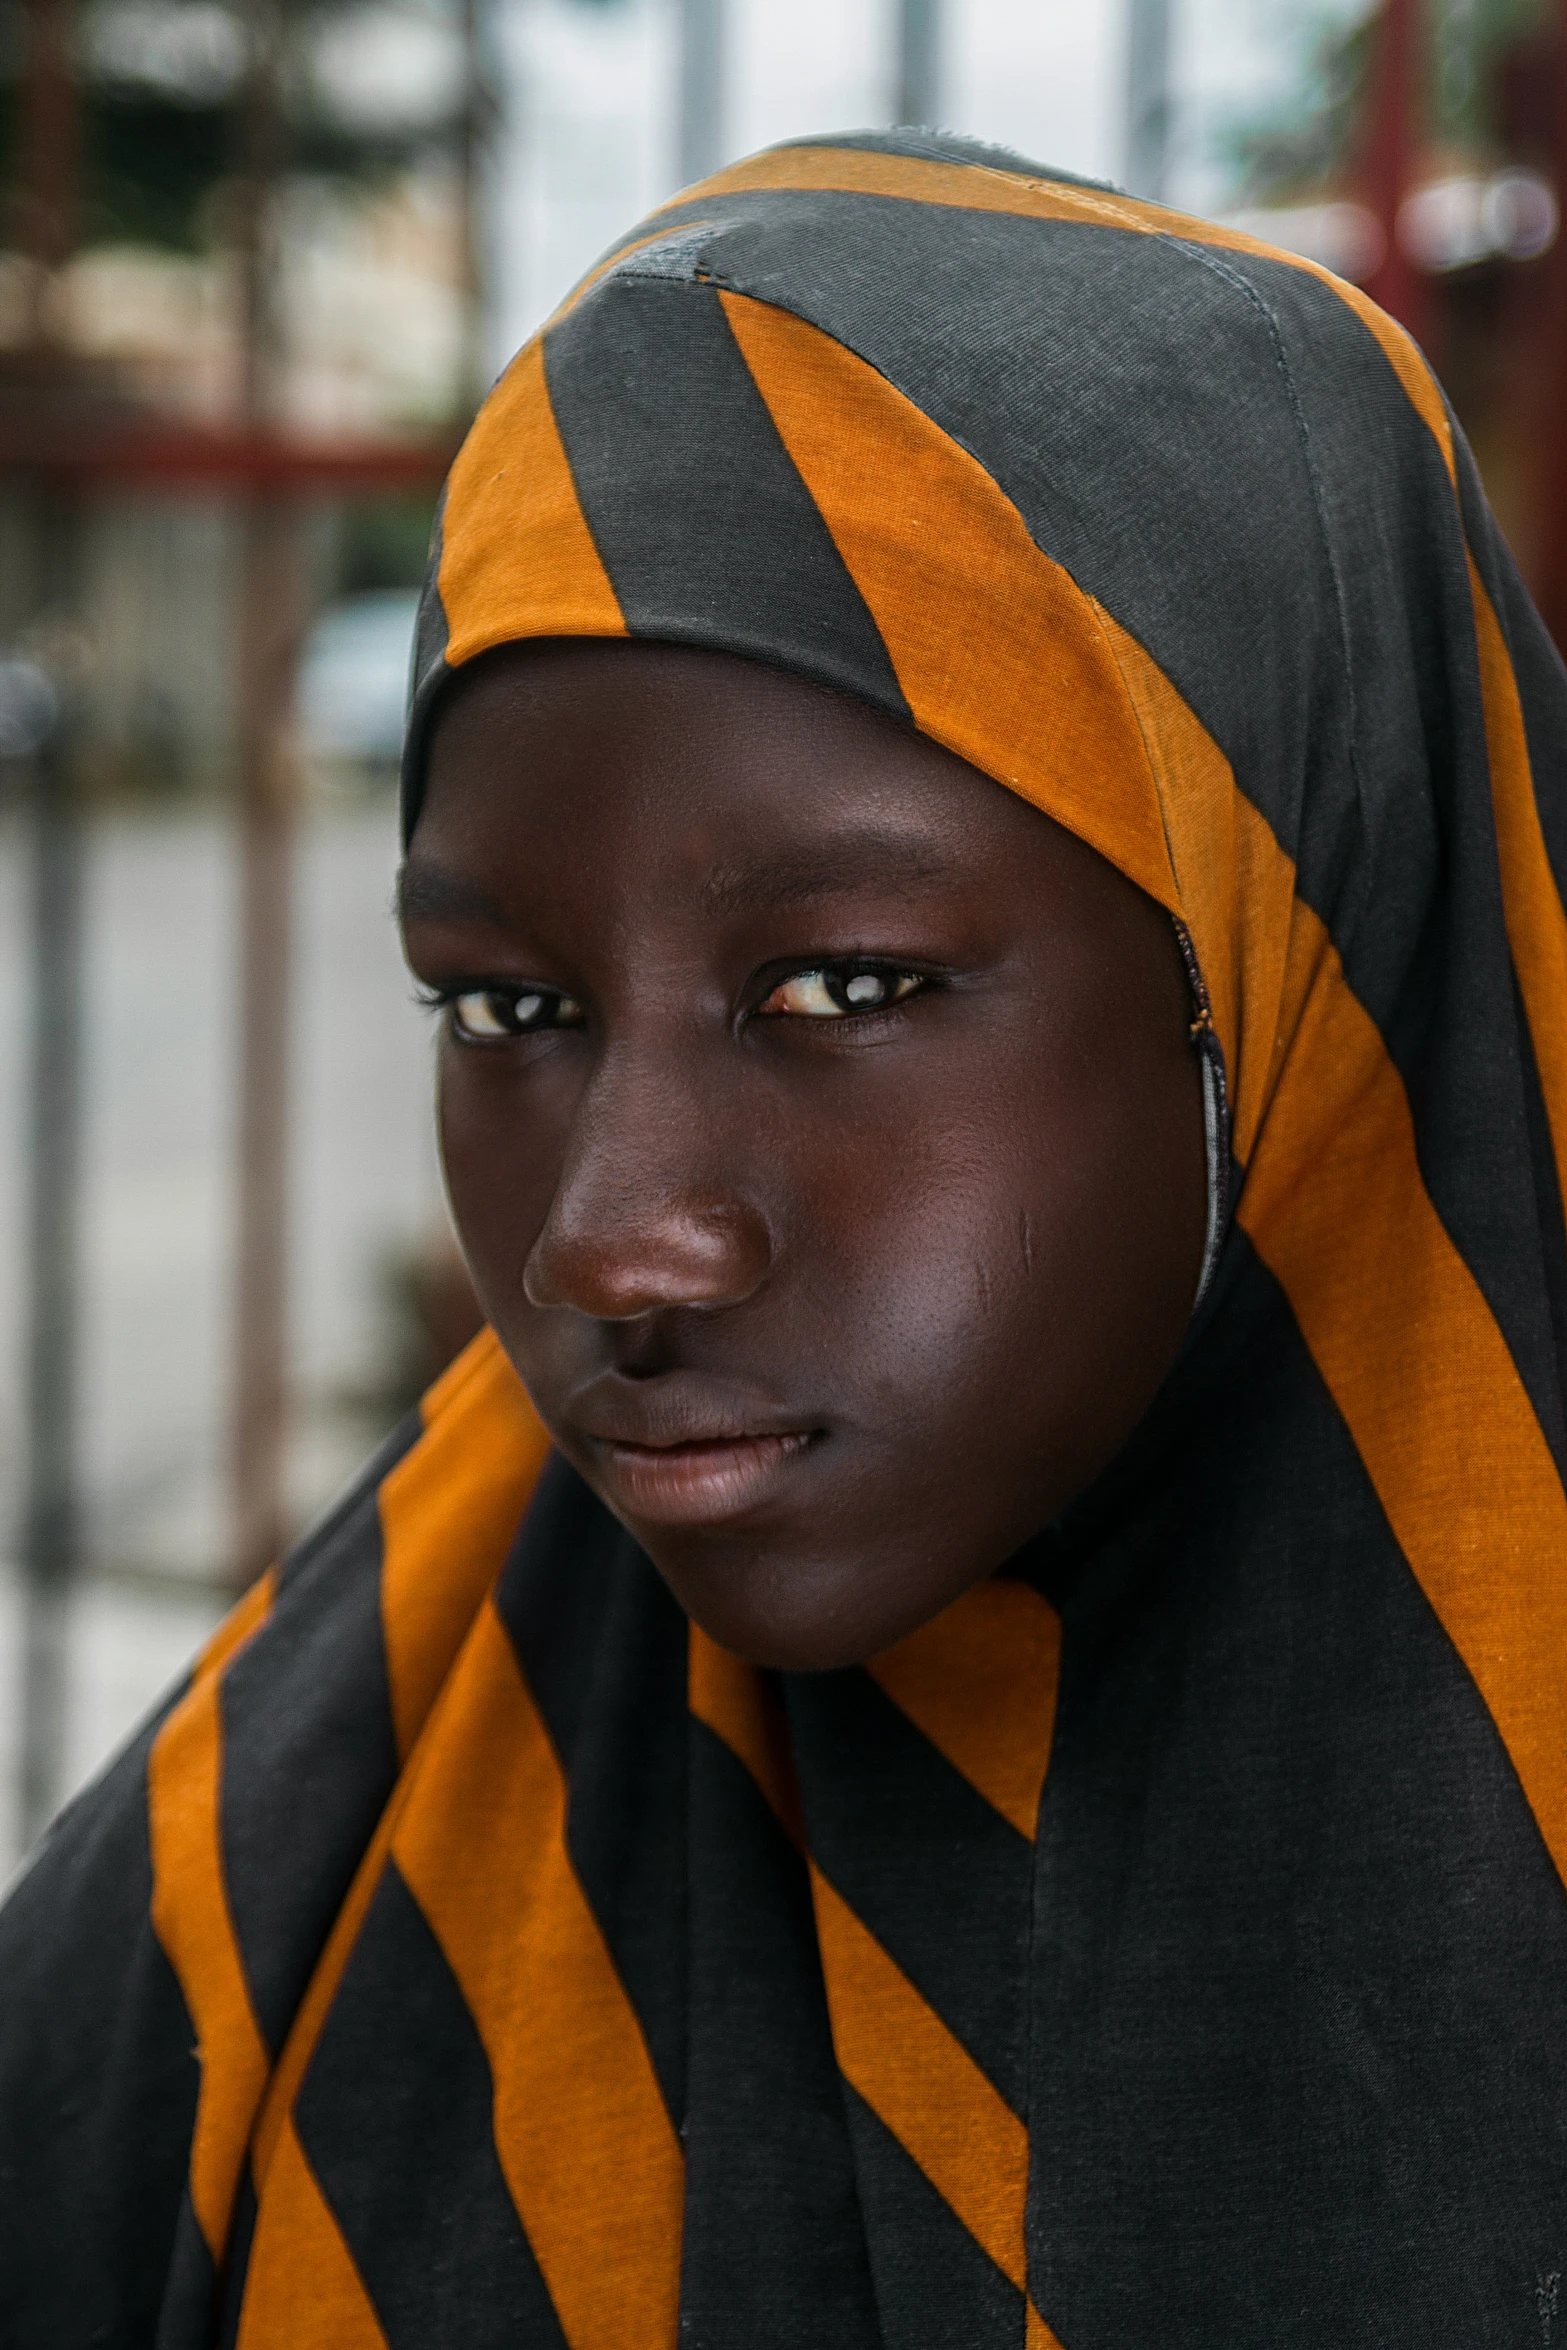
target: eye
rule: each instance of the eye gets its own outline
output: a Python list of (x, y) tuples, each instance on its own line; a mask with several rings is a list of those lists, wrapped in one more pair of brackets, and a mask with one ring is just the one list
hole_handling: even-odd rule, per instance
[(466, 1043), (489, 1044), (544, 1030), (581, 1026), (584, 1014), (580, 1002), (568, 995), (542, 990), (477, 989), (460, 992), (448, 998), (452, 1029)]
[(795, 973), (775, 987), (758, 1009), (760, 1015), (831, 1019), (885, 1009), (918, 991), (925, 983), (920, 975), (877, 966), (844, 964)]

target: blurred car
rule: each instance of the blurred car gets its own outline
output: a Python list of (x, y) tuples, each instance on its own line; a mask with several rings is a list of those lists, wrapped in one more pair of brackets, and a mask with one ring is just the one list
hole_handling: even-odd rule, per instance
[(326, 609), (307, 638), (298, 675), (298, 712), (301, 743), (308, 758), (382, 766), (396, 761), (400, 754), (418, 593), (415, 589), (384, 589), (352, 595)]

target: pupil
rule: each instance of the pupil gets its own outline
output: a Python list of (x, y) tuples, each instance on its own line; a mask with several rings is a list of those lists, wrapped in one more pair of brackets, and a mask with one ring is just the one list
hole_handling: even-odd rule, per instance
[(873, 973), (861, 973), (849, 978), (845, 987), (845, 995), (848, 1002), (857, 1005), (864, 1005), (878, 1002), (883, 995), (885, 983), (881, 975)]

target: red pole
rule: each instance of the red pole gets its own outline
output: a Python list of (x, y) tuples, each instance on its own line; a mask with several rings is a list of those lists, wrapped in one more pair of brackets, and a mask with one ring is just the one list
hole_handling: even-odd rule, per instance
[(1425, 342), (1429, 315), (1427, 281), (1400, 245), (1396, 229), (1399, 208), (1410, 191), (1418, 161), (1422, 126), (1422, 96), (1425, 60), (1421, 0), (1384, 0), (1374, 38), (1364, 170), (1364, 192), (1384, 231), (1384, 255), (1365, 290), (1419, 341)]
[(60, 273), (75, 249), (81, 141), (80, 111), (75, 72), (76, 16), (74, 0), (32, 0), (25, 17), (27, 47), (22, 128), (20, 243), (30, 262), (28, 341), (36, 348), (53, 347), (63, 339), (56, 305)]

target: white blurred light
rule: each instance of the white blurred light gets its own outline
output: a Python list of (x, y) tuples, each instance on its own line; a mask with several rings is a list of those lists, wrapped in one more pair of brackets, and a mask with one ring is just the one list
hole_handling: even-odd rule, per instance
[[(1493, 259), (1524, 261), (1538, 257), (1553, 244), (1559, 225), (1558, 201), (1550, 185), (1533, 172), (1512, 168), (1489, 178), (1457, 174), (1415, 190), (1397, 213), (1399, 247), (1422, 269), (1441, 274)], [(1314, 260), (1355, 284), (1372, 277), (1385, 255), (1385, 238), (1377, 216), (1362, 204), (1344, 201), (1308, 207), (1243, 211), (1228, 216), (1225, 224), (1286, 250)]]
[(1362, 204), (1340, 201), (1320, 205), (1272, 210), (1255, 209), (1229, 215), (1225, 224), (1287, 251), (1315, 261), (1351, 283), (1362, 283), (1374, 273), (1385, 253), (1385, 236), (1376, 215)]
[(1491, 180), (1485, 195), (1485, 215), (1493, 249), (1516, 261), (1530, 260), (1544, 253), (1554, 243), (1559, 223), (1559, 208), (1555, 191), (1539, 175), (1523, 170), (1508, 170)]
[(36, 663), (17, 656), (0, 657), (0, 758), (25, 758), (39, 749), (51, 733), (58, 715), (58, 696), (48, 676)]
[(244, 70), (246, 46), (242, 27), (230, 11), (207, 0), (117, 0), (95, 7), (86, 18), (82, 38), (87, 65), (103, 79), (152, 89), (196, 103), (212, 103), (229, 95)]
[(1398, 209), (1397, 234), (1401, 248), (1419, 267), (1441, 274), (1495, 258), (1529, 260), (1546, 251), (1554, 240), (1558, 224), (1557, 199), (1548, 184), (1534, 173), (1511, 169), (1487, 180), (1471, 174), (1450, 177), (1414, 191)]
[(316, 35), (311, 56), (311, 72), (319, 90), (340, 119), (358, 130), (421, 130), (452, 120), (461, 109), (467, 68), (457, 27), (413, 8), (368, 4), (325, 19)]

